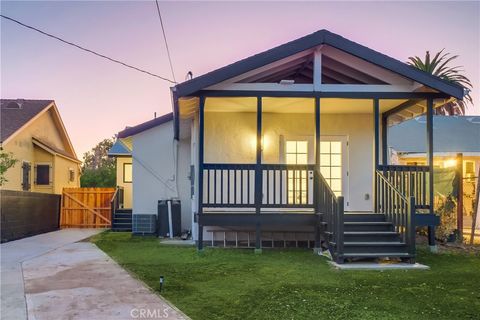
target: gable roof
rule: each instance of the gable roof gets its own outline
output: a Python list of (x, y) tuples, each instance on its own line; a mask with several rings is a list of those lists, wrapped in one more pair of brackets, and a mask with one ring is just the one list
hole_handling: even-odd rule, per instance
[(444, 80), (415, 68), (407, 64), (357, 43), (342, 37), (327, 30), (320, 30), (311, 34), (276, 47), (210, 72), (206, 74), (179, 84), (172, 88), (176, 98), (190, 95), (200, 90), (226, 80), (298, 53), (315, 47), (324, 44), (331, 46), (374, 64), (382, 67), (398, 74), (459, 99), (463, 99), (464, 91), (463, 87)]
[[(457, 153), (480, 152), (480, 116), (434, 116), (433, 126), (434, 138), (434, 152), (439, 153), (443, 152), (448, 153)], [(388, 139), (388, 146), (399, 152), (410, 153), (425, 153), (427, 149), (426, 144), (426, 121), (424, 115), (415, 119), (409, 120), (389, 128)]]
[(62, 156), (71, 160), (78, 163), (82, 162), (75, 157), (72, 157), (72, 155), (65, 151), (58, 148), (46, 141), (37, 137), (32, 137), (32, 140), (34, 144), (40, 147), (50, 153), (53, 154)]
[(131, 151), (125, 143), (120, 138), (115, 141), (115, 142), (108, 152), (108, 156), (131, 156)]
[(56, 127), (59, 131), (64, 146), (66, 151), (62, 151), (70, 158), (78, 161), (75, 151), (54, 100), (10, 99), (0, 99), (1, 118), (1, 143), (6, 144), (31, 123), (46, 112), (51, 112), (52, 117)]
[(142, 132), (157, 126), (168, 122), (173, 120), (173, 113), (169, 113), (153, 119), (132, 127), (128, 127), (122, 131), (121, 130), (118, 134), (118, 138), (125, 138)]
[(1, 120), (0, 139), (2, 143), (31, 120), (54, 102), (53, 100), (35, 100), (13, 99), (0, 99), (1, 108), (0, 115)]

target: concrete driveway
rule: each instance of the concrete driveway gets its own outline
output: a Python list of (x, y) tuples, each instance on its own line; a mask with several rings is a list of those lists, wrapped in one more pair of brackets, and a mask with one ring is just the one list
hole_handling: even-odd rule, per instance
[(1, 245), (1, 319), (132, 319), (189, 319), (160, 297), (154, 294), (140, 282), (132, 277), (92, 243), (88, 242), (78, 242), (103, 230), (81, 229), (66, 229), (6, 243)]

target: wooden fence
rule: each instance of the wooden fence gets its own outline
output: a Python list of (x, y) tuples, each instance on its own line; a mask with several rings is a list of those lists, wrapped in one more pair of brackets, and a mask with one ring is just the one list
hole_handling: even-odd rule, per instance
[(79, 227), (98, 228), (107, 228), (111, 227), (111, 201), (115, 193), (116, 188), (63, 188), (60, 224), (61, 228)]

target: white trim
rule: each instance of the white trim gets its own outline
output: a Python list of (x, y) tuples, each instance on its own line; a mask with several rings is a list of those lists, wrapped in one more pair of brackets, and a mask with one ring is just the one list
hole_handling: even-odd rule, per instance
[[(54, 186), (54, 178), (53, 174), (54, 169), (53, 162), (34, 162), (34, 179), (33, 184), (36, 188), (40, 187), (41, 188), (53, 188)], [(37, 179), (38, 165), (43, 166), (48, 166), (49, 168), (49, 183), (47, 184), (39, 184), (37, 183)]]
[(243, 91), (277, 91), (300, 92), (312, 92), (316, 91), (323, 92), (412, 92), (412, 87), (409, 85), (382, 85), (360, 84), (290, 84), (268, 83), (232, 83), (228, 84), (216, 84), (205, 89), (208, 90), (220, 90)]
[[(480, 152), (434, 152), (434, 157), (448, 157), (455, 156), (459, 153), (460, 153), (465, 157), (480, 157)], [(421, 158), (426, 157), (426, 153), (405, 152), (397, 151), (399, 158)]]

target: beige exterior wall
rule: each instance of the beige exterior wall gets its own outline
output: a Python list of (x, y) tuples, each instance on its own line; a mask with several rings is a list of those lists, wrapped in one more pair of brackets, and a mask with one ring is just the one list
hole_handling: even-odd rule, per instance
[[(321, 136), (342, 136), (347, 138), (349, 143), (346, 162), (348, 173), (346, 184), (347, 193), (346, 194), (347, 210), (364, 211), (372, 211), (373, 171), (373, 119), (372, 114), (321, 114)], [(207, 112), (205, 118), (205, 149), (204, 158), (206, 163), (255, 163), (256, 113), (216, 112)], [(310, 113), (297, 114), (277, 113), (264, 113), (262, 122), (263, 130), (263, 163), (285, 163), (282, 157), (283, 149), (281, 145), (282, 139), (296, 139), (309, 141), (309, 163), (314, 163), (314, 140), (315, 130), (314, 115)]]
[(129, 157), (116, 157), (116, 182), (117, 186), (120, 186), (124, 188), (124, 208), (132, 208), (132, 182), (124, 182), (124, 164), (127, 163), (132, 164), (132, 157), (127, 156)]
[[(56, 125), (52, 115), (52, 111), (48, 111), (36, 119), (25, 128), (19, 132), (2, 146), (6, 152), (12, 152), (18, 161), (15, 166), (9, 169), (6, 173), (7, 182), (1, 187), (4, 189), (22, 191), (22, 166), (23, 162), (29, 162), (31, 166), (30, 179), (31, 183), (31, 187), (30, 191), (49, 193), (61, 193), (63, 187), (78, 187), (80, 184), (79, 164), (77, 162), (52, 154), (33, 144), (32, 137), (36, 137), (60, 149), (65, 150), (65, 145), (60, 132)], [(52, 185), (48, 186), (38, 186), (34, 184), (34, 166), (38, 163), (51, 164), (52, 168)], [(76, 172), (74, 181), (68, 181), (69, 175), (68, 168), (73, 168)]]

